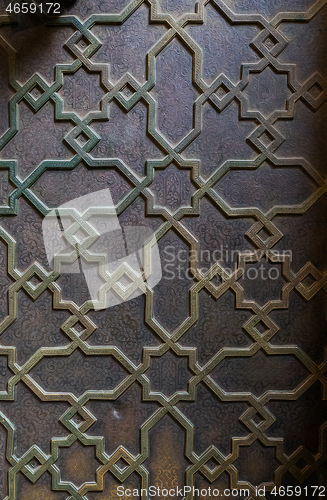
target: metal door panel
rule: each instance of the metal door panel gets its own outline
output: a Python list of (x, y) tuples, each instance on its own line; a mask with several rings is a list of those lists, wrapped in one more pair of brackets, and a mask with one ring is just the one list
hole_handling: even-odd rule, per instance
[[(7, 14), (3, 3), (0, 31), (0, 290), (0, 424), (0, 498), (10, 500), (104, 500), (130, 497), (146, 499), (152, 496), (151, 486), (157, 489), (153, 498), (215, 498), (218, 489), (221, 497), (274, 499), (273, 488), (288, 487), (301, 498), (319, 496), (327, 485), (326, 456), (326, 208), (326, 1), (194, 0), (109, 0), (101, 2), (78, 0), (71, 6), (60, 5), (60, 15)], [(44, 222), (49, 213), (75, 199), (109, 188), (120, 228), (146, 227), (155, 234), (160, 254), (162, 278), (159, 283), (111, 307), (96, 307), (84, 273), (57, 272), (49, 260)]]

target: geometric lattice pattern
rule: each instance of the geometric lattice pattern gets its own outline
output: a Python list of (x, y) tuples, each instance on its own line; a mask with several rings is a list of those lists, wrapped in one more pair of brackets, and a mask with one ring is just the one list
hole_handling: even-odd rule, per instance
[[(0, 496), (4, 499), (114, 499), (118, 484), (136, 488), (187, 486), (248, 489), (247, 498), (257, 498), (254, 487), (265, 484), (267, 500), (274, 485), (326, 485), (327, 432), (326, 269), (326, 111), (327, 71), (325, 53), (326, 0), (277, 2), (214, 0), (167, 2), (158, 0), (106, 1), (96, 3), (81, 1), (58, 17), (34, 17), (23, 31), (6, 15), (1, 16), (1, 114), (0, 131), (1, 219), (0, 223), (1, 281)], [(59, 275), (48, 267), (40, 226), (45, 215), (63, 202), (110, 186), (121, 225), (146, 225), (156, 233), (165, 273), (161, 282), (144, 295), (104, 311), (95, 311), (79, 275)], [(247, 268), (258, 269), (263, 261), (267, 274), (272, 267), (280, 272), (277, 280), (250, 280)], [(168, 247), (170, 254), (181, 255), (181, 277), (167, 279), (173, 267), (165, 268)], [(225, 252), (223, 259), (213, 262), (202, 258), (204, 250)]]

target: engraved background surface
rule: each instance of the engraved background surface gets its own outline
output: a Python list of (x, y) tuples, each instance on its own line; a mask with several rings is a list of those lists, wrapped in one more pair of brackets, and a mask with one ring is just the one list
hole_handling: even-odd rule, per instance
[[(0, 498), (11, 500), (114, 500), (118, 484), (136, 488), (194, 485), (198, 488), (249, 488), (250, 498), (274, 499), (270, 492), (274, 485), (327, 485), (327, 337), (326, 333), (327, 295), (327, 183), (327, 99), (327, 0), (79, 0), (59, 16), (7, 16), (2, 4), (0, 20), (0, 454)], [(49, 268), (43, 241), (42, 220), (53, 208), (72, 199), (108, 187), (111, 191), (121, 225), (147, 226), (155, 232), (164, 264), (168, 247), (183, 256), (181, 276), (171, 280), (164, 266), (162, 281), (146, 294), (106, 310), (94, 311), (83, 276), (56, 273)], [(257, 269), (279, 269), (278, 280), (249, 279), (248, 266)], [(192, 256), (223, 250), (225, 256), (220, 263)], [(266, 485), (266, 497), (255, 496), (255, 486)]]

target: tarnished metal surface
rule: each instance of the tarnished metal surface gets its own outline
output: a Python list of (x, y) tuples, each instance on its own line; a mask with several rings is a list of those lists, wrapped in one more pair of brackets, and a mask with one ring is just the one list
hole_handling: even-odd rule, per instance
[[(326, 300), (327, 284), (326, 111), (327, 107), (326, 0), (199, 0), (80, 0), (57, 16), (19, 15), (17, 22), (2, 9), (0, 32), (0, 292), (0, 498), (14, 500), (114, 500), (118, 488), (176, 487), (219, 488), (224, 499), (224, 488), (249, 489), (238, 498), (277, 498), (269, 492), (276, 486), (327, 486), (327, 457)], [(93, 307), (84, 275), (54, 272), (48, 263), (41, 221), (53, 209), (69, 201), (109, 187), (121, 226), (146, 226), (157, 235), (163, 275), (159, 285), (130, 300), (100, 311)], [(190, 492), (186, 498), (214, 498)], [(255, 493), (258, 485), (265, 486), (265, 494)]]

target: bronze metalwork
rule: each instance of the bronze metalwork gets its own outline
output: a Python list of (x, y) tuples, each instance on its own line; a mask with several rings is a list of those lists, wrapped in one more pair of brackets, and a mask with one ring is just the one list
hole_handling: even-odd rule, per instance
[[(276, 498), (270, 493), (274, 486), (327, 486), (326, 319), (327, 268), (326, 263), (326, 93), (327, 89), (326, 26), (326, 0), (145, 0), (80, 0), (57, 16), (28, 16), (22, 30), (2, 8), (0, 35), (0, 146), (1, 210), (0, 231), (1, 287), (0, 498), (11, 500), (113, 500), (120, 484), (135, 488), (184, 486), (249, 489), (248, 498)], [(155, 231), (164, 265), (168, 247), (181, 256), (180, 275), (168, 281), (165, 267), (162, 281), (146, 294), (106, 310), (94, 311), (82, 276), (56, 273), (48, 266), (41, 228), (43, 218), (53, 208), (69, 200), (106, 187), (111, 189), (121, 225), (145, 225)], [(248, 266), (263, 272), (260, 279), (249, 279)], [(215, 251), (224, 253), (218, 263), (206, 258)], [(278, 270), (278, 279), (265, 279), (272, 267)], [(266, 495), (256, 495), (256, 486), (265, 485)]]

